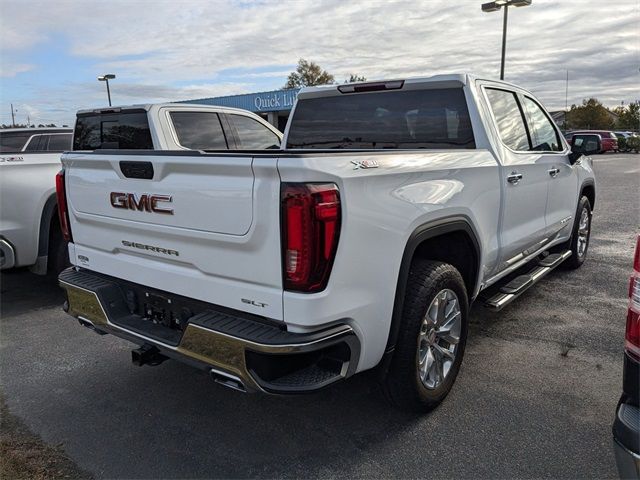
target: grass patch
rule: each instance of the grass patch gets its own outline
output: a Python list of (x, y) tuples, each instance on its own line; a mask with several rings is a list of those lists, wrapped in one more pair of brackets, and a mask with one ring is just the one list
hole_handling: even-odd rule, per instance
[(90, 479), (91, 475), (81, 470), (73, 461), (69, 459), (60, 446), (51, 446), (43, 442), (38, 436), (33, 433), (16, 417), (9, 412), (4, 397), (0, 393), (0, 480), (27, 479), (39, 480), (60, 479)]

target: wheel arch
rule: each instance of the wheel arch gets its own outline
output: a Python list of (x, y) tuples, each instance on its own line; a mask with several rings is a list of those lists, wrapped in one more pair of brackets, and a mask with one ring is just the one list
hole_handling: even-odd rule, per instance
[(583, 196), (587, 196), (591, 206), (592, 212), (595, 208), (596, 195), (595, 186), (595, 182), (591, 179), (583, 182), (580, 189), (580, 194), (579, 198)]
[(49, 241), (50, 237), (52, 220), (53, 220), (57, 213), (57, 200), (55, 192), (54, 194), (50, 195), (44, 205), (40, 219), (38, 249), (38, 257), (48, 256), (49, 248)]
[(469, 218), (465, 216), (454, 216), (421, 225), (414, 230), (410, 236), (405, 247), (398, 277), (391, 323), (385, 351), (385, 356), (391, 357), (399, 332), (409, 271), (412, 262), (417, 256), (428, 259), (446, 261), (441, 249), (431, 258), (427, 247), (451, 245), (450, 240), (455, 245), (449, 252), (449, 259), (454, 259), (456, 250), (455, 246), (469, 248), (472, 254), (471, 260), (459, 258), (458, 265), (463, 261), (468, 262), (471, 266), (461, 273), (465, 281), (469, 298), (473, 298), (478, 282), (480, 271), (480, 242)]

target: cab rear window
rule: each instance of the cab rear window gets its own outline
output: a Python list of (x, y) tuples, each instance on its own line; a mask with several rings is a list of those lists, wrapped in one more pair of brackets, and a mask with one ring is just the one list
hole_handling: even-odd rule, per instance
[(299, 100), (290, 127), (287, 148), (294, 149), (474, 149), (475, 143), (469, 113), (462, 88), (445, 88), (440, 89), (397, 91), (340, 95)]
[(146, 110), (113, 111), (78, 114), (76, 121), (74, 135), (73, 150), (120, 149), (153, 149), (153, 145)]

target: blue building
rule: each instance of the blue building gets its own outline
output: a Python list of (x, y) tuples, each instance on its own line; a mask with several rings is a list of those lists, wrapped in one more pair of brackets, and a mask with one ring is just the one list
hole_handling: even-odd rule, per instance
[(284, 130), (289, 114), (294, 104), (299, 89), (286, 89), (266, 92), (262, 92), (229, 96), (206, 98), (182, 101), (178, 103), (202, 104), (238, 108), (248, 110), (261, 116), (282, 131)]

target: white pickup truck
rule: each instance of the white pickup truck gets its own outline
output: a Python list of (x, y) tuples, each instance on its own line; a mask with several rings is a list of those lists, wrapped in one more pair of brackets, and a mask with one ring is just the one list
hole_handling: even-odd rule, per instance
[(68, 263), (66, 240), (60, 231), (56, 205), (55, 178), (61, 167), (60, 156), (64, 150), (125, 149), (177, 150), (199, 149), (278, 148), (283, 137), (279, 131), (255, 114), (243, 110), (205, 105), (149, 104), (78, 111), (74, 138), (72, 146), (73, 130), (67, 128), (13, 129), (0, 131), (0, 270), (29, 266), (32, 272), (39, 274), (51, 273), (58, 274)]
[(48, 270), (57, 275), (61, 269), (68, 265), (66, 244), (62, 237), (56, 213), (55, 175), (61, 169), (60, 156), (63, 151), (71, 148), (72, 132), (71, 128), (21, 128), (0, 130), (0, 270), (6, 270), (16, 267), (29, 266), (34, 273), (45, 274)]
[(577, 269), (586, 259), (596, 189), (589, 154), (597, 151), (599, 139), (580, 139), (570, 148), (545, 110), (530, 92), (511, 84), (461, 75), (306, 88), (300, 92), (286, 130), (282, 151), (80, 151), (64, 154), (59, 193), (63, 225), (71, 239), (68, 250), (73, 266), (58, 277), (67, 294), (66, 311), (97, 333), (110, 333), (138, 344), (132, 355), (134, 363), (155, 365), (168, 358), (180, 359), (208, 372), (218, 383), (243, 391), (294, 393), (313, 391), (375, 366), (391, 402), (410, 411), (433, 408), (448, 394), (459, 370), (467, 336), (470, 303), (479, 300), (495, 311), (505, 306), (559, 265)]

